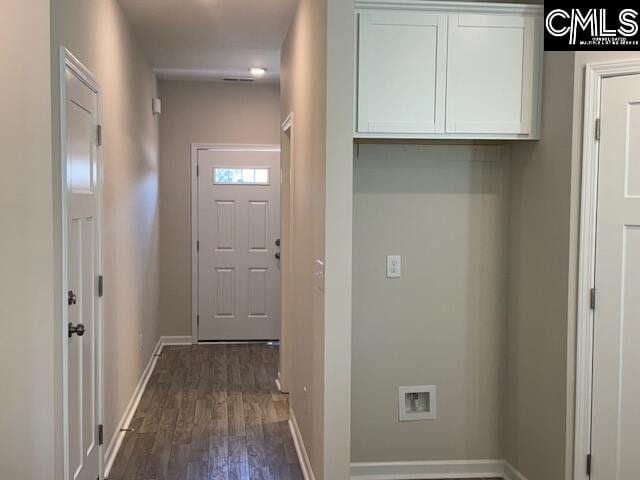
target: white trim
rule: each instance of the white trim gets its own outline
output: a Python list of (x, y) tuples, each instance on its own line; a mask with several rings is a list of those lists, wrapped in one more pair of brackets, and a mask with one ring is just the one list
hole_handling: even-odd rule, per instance
[(506, 461), (504, 463), (504, 469), (503, 478), (506, 480), (527, 480), (527, 478), (512, 465)]
[(595, 282), (595, 239), (597, 200), (598, 142), (595, 138), (595, 121), (600, 115), (600, 96), (602, 79), (608, 77), (640, 73), (640, 60), (622, 62), (587, 64), (585, 70), (584, 105), (582, 151), (581, 208), (580, 221), (580, 235), (576, 330), (576, 376), (574, 450), (574, 480), (585, 480), (589, 478), (584, 467), (586, 455), (590, 453), (591, 436), (593, 351), (593, 312), (590, 307), (590, 291)]
[(109, 443), (105, 453), (103, 470), (105, 478), (109, 476), (110, 472), (121, 446), (126, 432), (122, 429), (127, 429), (136, 411), (158, 359), (164, 347), (170, 345), (192, 345), (191, 336), (162, 336), (158, 340), (153, 350), (152, 354), (130, 399)]
[[(283, 256), (286, 260), (287, 272), (281, 271), (281, 287), (280, 350), (279, 354), (280, 358), (278, 369), (278, 387), (281, 392), (286, 393), (290, 391), (290, 380), (291, 360), (290, 356), (292, 349), (288, 348), (290, 342), (288, 335), (290, 329), (285, 325), (292, 317), (291, 286), (284, 284), (285, 279), (290, 281), (293, 277), (294, 265), (293, 242), (294, 235), (295, 175), (295, 117), (294, 112), (290, 112), (281, 125), (281, 133), (289, 136), (289, 145), (288, 158), (289, 170), (288, 189), (289, 193), (288, 204), (289, 209), (288, 216), (289, 221), (288, 230), (288, 245), (282, 244)], [(283, 227), (282, 223), (284, 202), (280, 201), (281, 239), (282, 237)], [(285, 179), (281, 177), (281, 201), (282, 199), (282, 185)], [(282, 301), (286, 296), (287, 304), (285, 309)], [(281, 154), (281, 173), (283, 163)]]
[(138, 406), (153, 370), (157, 362), (158, 356), (163, 348), (162, 339), (161, 337), (157, 343), (137, 385), (134, 390), (131, 399), (130, 399), (109, 443), (105, 453), (104, 468), (104, 476), (108, 477), (116, 457), (122, 444), (125, 434), (122, 430), (128, 428)]
[(281, 125), (281, 132), (285, 132), (293, 127), (294, 123), (294, 113), (290, 112)]
[(230, 151), (249, 151), (280, 152), (280, 145), (254, 144), (225, 144), (203, 143), (192, 143), (190, 148), (191, 174), (191, 202), (190, 206), (191, 214), (191, 246), (192, 268), (191, 296), (192, 298), (192, 326), (191, 343), (195, 343), (199, 342), (198, 335), (197, 317), (198, 313), (198, 258), (197, 243), (199, 235), (198, 214), (198, 176), (196, 175), (198, 164), (198, 151), (203, 150)]
[(533, 5), (510, 3), (494, 3), (442, 1), (408, 0), (356, 0), (355, 5), (356, 9), (408, 9), (420, 11), (432, 11), (454, 13), (462, 12), (467, 13), (513, 14), (526, 15), (541, 15), (543, 12), (543, 5)]
[(398, 480), (421, 479), (447, 479), (470, 478), (504, 478), (505, 462), (499, 459), (483, 460), (461, 460), (427, 461), (387, 462), (364, 462), (351, 464), (351, 480)]
[(295, 447), (302, 472), (304, 480), (315, 480), (315, 478), (307, 451), (306, 450), (302, 436), (294, 413), (292, 409), (289, 410), (289, 419), (288, 423)]
[(198, 156), (198, 144), (192, 144), (190, 157), (191, 165), (190, 171), (191, 173), (191, 201), (190, 205), (191, 215), (191, 234), (192, 278), (191, 286), (192, 308), (192, 343), (198, 342), (198, 280), (199, 276), (198, 255), (197, 245), (199, 228), (198, 217), (198, 178), (197, 174)]
[(190, 345), (194, 344), (191, 336), (160, 336), (160, 342), (162, 346), (175, 345)]
[[(66, 127), (67, 123), (66, 112), (67, 95), (66, 86), (66, 73), (67, 67), (89, 88), (96, 94), (97, 106), (96, 116), (98, 125), (102, 122), (102, 89), (92, 73), (66, 48), (60, 46), (59, 55), (59, 78), (60, 100), (59, 107), (60, 131), (60, 176), (59, 180), (61, 241), (60, 245), (61, 265), (60, 289), (61, 323), (58, 331), (62, 341), (61, 375), (62, 379), (62, 408), (63, 466), (64, 478), (69, 478), (69, 436), (68, 425), (69, 421), (68, 376), (68, 313), (66, 296), (68, 289), (68, 208), (67, 169), (66, 160), (67, 154)], [(103, 298), (99, 298), (96, 319), (96, 329), (98, 390), (97, 395), (98, 423), (102, 425), (104, 417), (104, 401), (103, 372), (104, 368), (103, 349)], [(97, 247), (99, 262), (97, 274), (103, 274), (102, 252), (103, 188), (104, 180), (102, 158), (102, 149), (99, 145), (96, 151), (96, 159), (99, 166), (98, 183), (96, 187), (97, 205)], [(104, 448), (98, 445), (98, 464), (100, 470), (103, 463)], [(99, 475), (103, 475), (102, 470)]]

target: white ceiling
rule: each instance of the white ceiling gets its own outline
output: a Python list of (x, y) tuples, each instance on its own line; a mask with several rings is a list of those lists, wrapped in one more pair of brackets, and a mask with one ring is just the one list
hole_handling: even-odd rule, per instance
[(151, 62), (161, 77), (199, 78), (240, 77), (249, 77), (248, 66), (261, 66), (269, 70), (264, 80), (274, 80), (279, 77), (280, 49), (293, 15), (298, 0), (119, 0), (122, 7)]

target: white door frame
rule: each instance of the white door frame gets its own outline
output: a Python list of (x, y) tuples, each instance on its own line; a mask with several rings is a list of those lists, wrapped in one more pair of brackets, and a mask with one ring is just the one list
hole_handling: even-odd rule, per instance
[[(59, 334), (62, 342), (62, 418), (64, 479), (69, 479), (69, 431), (68, 427), (69, 417), (68, 407), (69, 403), (68, 394), (68, 313), (66, 293), (68, 289), (68, 213), (67, 154), (66, 127), (67, 123), (66, 110), (67, 97), (65, 72), (67, 68), (74, 72), (83, 83), (97, 94), (97, 110), (98, 124), (101, 124), (102, 112), (102, 89), (91, 72), (70, 52), (66, 48), (60, 47), (60, 100), (59, 107), (60, 129), (60, 180), (61, 230), (61, 289), (60, 293), (61, 315), (62, 322), (60, 326)], [(95, 334), (96, 332), (98, 389), (97, 394), (98, 423), (103, 425), (103, 299), (98, 297)], [(97, 159), (100, 170), (98, 177), (99, 181), (96, 186), (97, 206), (97, 249), (99, 261), (97, 274), (102, 275), (103, 270), (102, 257), (102, 195), (103, 169), (101, 148), (97, 148)], [(98, 445), (98, 454), (99, 474), (101, 479), (104, 473), (104, 445)]]
[[(282, 175), (281, 182), (287, 181), (289, 195), (288, 204), (289, 208), (288, 217), (289, 221), (288, 230), (289, 245), (285, 245), (282, 254), (286, 260), (287, 272), (281, 271), (281, 299), (287, 302), (286, 306), (281, 303), (280, 354), (278, 373), (278, 388), (283, 392), (290, 392), (291, 345), (290, 330), (293, 308), (290, 294), (293, 271), (294, 256), (293, 251), (294, 223), (295, 181), (294, 152), (295, 122), (294, 113), (290, 112), (281, 125), (281, 132), (289, 137), (289, 178), (285, 179)], [(283, 218), (282, 211), (283, 201), (281, 204), (281, 231)], [(285, 278), (289, 283), (284, 283)], [(282, 171), (282, 159), (281, 161), (281, 173)]]
[(597, 193), (598, 183), (599, 142), (596, 138), (596, 120), (600, 117), (601, 87), (603, 78), (640, 73), (640, 59), (631, 61), (587, 64), (585, 72), (581, 194), (580, 234), (576, 332), (575, 436), (574, 443), (573, 480), (587, 480), (586, 457), (590, 454), (591, 436), (592, 402), (593, 343), (594, 337), (593, 326), (594, 312), (591, 308), (591, 290), (594, 286), (595, 278)]
[(191, 236), (192, 266), (192, 282), (191, 286), (192, 296), (192, 343), (198, 343), (198, 294), (199, 284), (198, 243), (199, 230), (198, 219), (198, 151), (203, 150), (228, 151), (280, 151), (280, 145), (246, 144), (226, 144), (204, 143), (191, 143), (191, 150)]

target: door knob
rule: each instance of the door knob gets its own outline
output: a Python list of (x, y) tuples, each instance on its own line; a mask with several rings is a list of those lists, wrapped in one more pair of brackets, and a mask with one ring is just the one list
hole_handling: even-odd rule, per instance
[(275, 254), (275, 258), (279, 260), (281, 255), (280, 256), (280, 252), (276, 252)]
[(75, 305), (77, 301), (77, 298), (75, 293), (71, 290), (69, 290), (68, 293), (68, 305)]
[(280, 247), (281, 243), (280, 237), (279, 239), (278, 237), (275, 241), (275, 245), (279, 247)]
[(75, 334), (79, 336), (83, 336), (85, 332), (85, 327), (84, 325), (80, 323), (76, 326), (75, 326), (70, 322), (68, 325), (68, 337), (70, 338)]

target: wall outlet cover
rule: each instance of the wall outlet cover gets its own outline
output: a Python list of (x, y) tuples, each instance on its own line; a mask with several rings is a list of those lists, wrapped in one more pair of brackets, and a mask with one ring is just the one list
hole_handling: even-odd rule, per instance
[(401, 255), (388, 255), (386, 258), (386, 278), (397, 278), (401, 277)]

